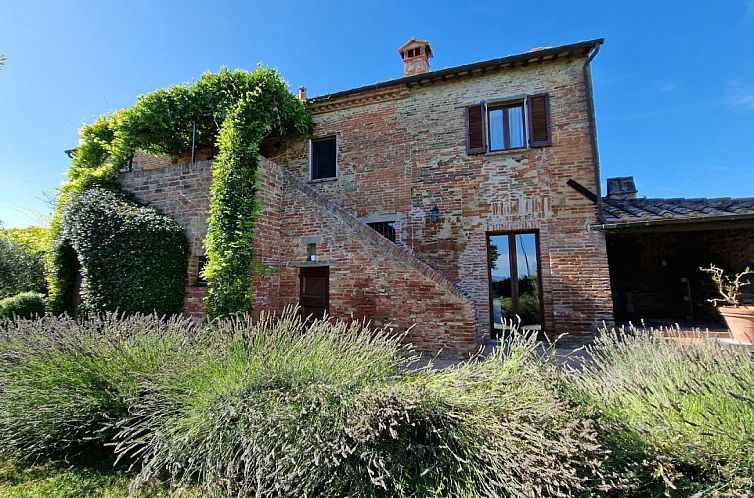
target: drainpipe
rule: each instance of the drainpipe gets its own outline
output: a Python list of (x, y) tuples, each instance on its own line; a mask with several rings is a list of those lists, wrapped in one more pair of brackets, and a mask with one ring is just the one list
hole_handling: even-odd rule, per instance
[(593, 100), (593, 92), (590, 68), (590, 64), (600, 50), (601, 41), (590, 53), (583, 67), (583, 73), (585, 93), (589, 123), (590, 138), (596, 184), (597, 204), (597, 217), (600, 224), (605, 224), (602, 208), (601, 182), (600, 173), (600, 166), (596, 132), (596, 119)]

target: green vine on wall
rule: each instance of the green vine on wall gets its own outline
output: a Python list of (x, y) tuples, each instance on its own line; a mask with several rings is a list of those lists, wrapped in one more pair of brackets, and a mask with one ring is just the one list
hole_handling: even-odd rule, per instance
[[(253, 281), (260, 267), (253, 258), (254, 225), (259, 211), (257, 203), (257, 159), (261, 141), (267, 136), (300, 135), (312, 133), (313, 123), (305, 104), (289, 92), (288, 85), (275, 70), (259, 67), (254, 72), (222, 70), (216, 74), (208, 73), (191, 85), (178, 85), (140, 96), (134, 106), (99, 119), (81, 130), (80, 142), (68, 173), (69, 181), (61, 187), (59, 199), (52, 225), (53, 235), (59, 240), (63, 233), (61, 222), (66, 205), (78, 194), (96, 187), (118, 189), (118, 173), (126, 167), (137, 150), (153, 154), (166, 154), (176, 158), (190, 153), (193, 142), (197, 149), (218, 149), (218, 154), (213, 164), (213, 178), (210, 190), (210, 218), (206, 244), (208, 260), (204, 275), (209, 283), (207, 303), (214, 316), (251, 310), (253, 295)], [(51, 302), (63, 302), (70, 277), (59, 267), (66, 259), (52, 253), (47, 265)]]

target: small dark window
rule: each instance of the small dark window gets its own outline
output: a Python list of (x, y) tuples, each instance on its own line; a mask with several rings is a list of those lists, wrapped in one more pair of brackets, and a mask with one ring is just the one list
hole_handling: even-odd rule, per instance
[(333, 178), (337, 177), (336, 162), (336, 137), (328, 137), (326, 138), (312, 140), (311, 161), (311, 180)]
[(207, 256), (199, 256), (197, 265), (197, 269), (196, 286), (201, 287), (207, 286), (207, 282), (203, 275), (204, 269), (207, 263)]
[(396, 243), (396, 238), (395, 221), (388, 221), (386, 222), (380, 222), (368, 223), (366, 224), (392, 242)]

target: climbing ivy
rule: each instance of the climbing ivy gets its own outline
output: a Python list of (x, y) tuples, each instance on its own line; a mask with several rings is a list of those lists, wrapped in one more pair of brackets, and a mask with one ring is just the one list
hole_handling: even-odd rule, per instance
[[(213, 315), (222, 315), (251, 310), (254, 279), (261, 267), (253, 258), (254, 225), (259, 211), (256, 198), (257, 158), (261, 141), (268, 136), (311, 134), (313, 122), (304, 103), (291, 94), (286, 83), (275, 70), (259, 67), (253, 72), (222, 70), (216, 74), (208, 73), (192, 84), (178, 85), (140, 96), (134, 106), (99, 119), (81, 130), (79, 143), (68, 174), (69, 181), (62, 186), (52, 226), (53, 236), (58, 239), (63, 230), (61, 223), (63, 210), (74, 196), (95, 187), (118, 189), (118, 172), (128, 166), (136, 150), (154, 154), (166, 154), (176, 158), (191, 152), (192, 142), (197, 149), (216, 149), (217, 157), (213, 164), (213, 178), (210, 190), (210, 208), (209, 229), (206, 243), (208, 260), (204, 275), (209, 283), (207, 303)], [(70, 276), (60, 267), (66, 258), (59, 254), (51, 254), (48, 263), (48, 278), (51, 301), (63, 301)]]

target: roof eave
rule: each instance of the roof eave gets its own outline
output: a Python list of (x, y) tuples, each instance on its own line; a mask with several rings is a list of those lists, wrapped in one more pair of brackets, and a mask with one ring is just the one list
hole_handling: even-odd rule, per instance
[(750, 221), (754, 222), (754, 214), (747, 213), (745, 214), (735, 214), (712, 216), (701, 216), (685, 218), (667, 219), (656, 219), (629, 221), (618, 221), (592, 225), (592, 229), (606, 232), (633, 231), (645, 231), (654, 228), (669, 228), (681, 226), (708, 224), (720, 224), (719, 228), (728, 228), (722, 225), (734, 222), (737, 223)]
[(442, 79), (451, 75), (471, 73), (485, 69), (495, 68), (522, 62), (537, 62), (549, 59), (559, 55), (575, 53), (576, 54), (587, 55), (595, 48), (604, 43), (604, 38), (597, 39), (533, 51), (480, 62), (473, 63), (391, 80), (314, 97), (308, 99), (308, 103), (315, 104), (351, 95), (394, 86), (417, 84), (435, 79)]

